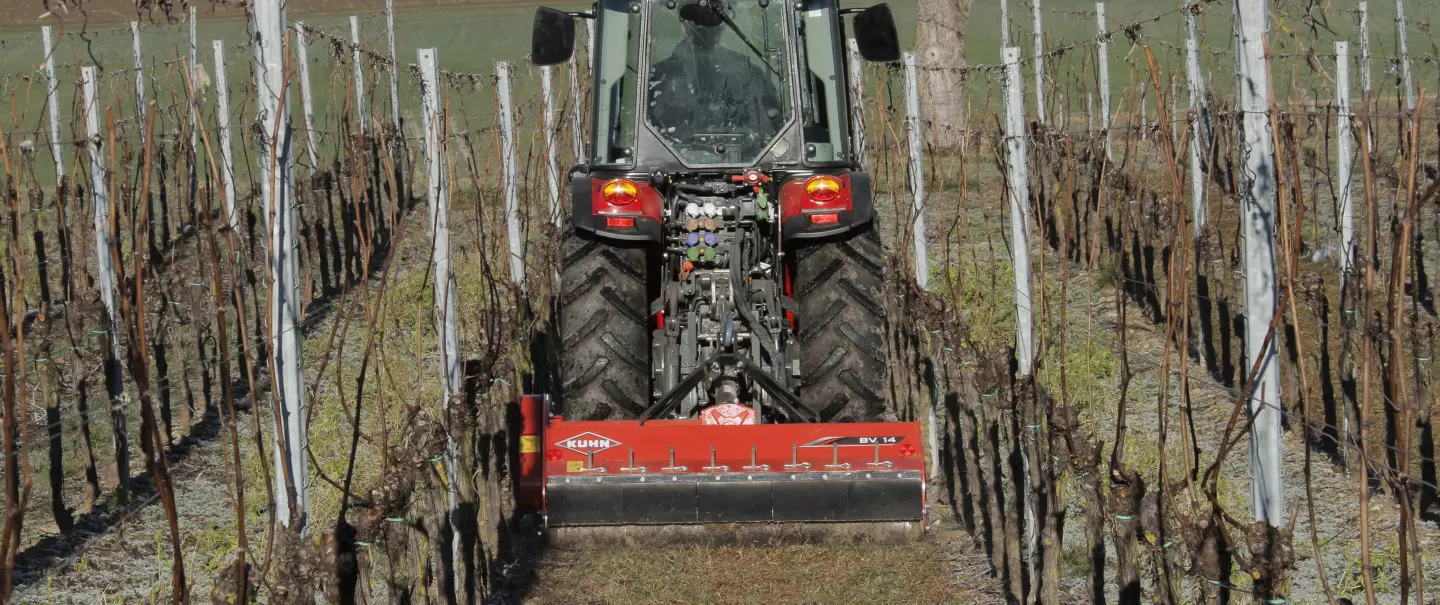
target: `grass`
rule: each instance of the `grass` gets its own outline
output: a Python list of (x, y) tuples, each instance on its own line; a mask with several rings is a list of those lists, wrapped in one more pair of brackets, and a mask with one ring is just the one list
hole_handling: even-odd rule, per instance
[(527, 601), (537, 603), (655, 603), (734, 604), (797, 603), (966, 602), (951, 584), (945, 555), (934, 539), (904, 546), (856, 546), (844, 548), (801, 546), (702, 549), (698, 548), (638, 549), (595, 551), (556, 551), (548, 554), (540, 570), (539, 588)]

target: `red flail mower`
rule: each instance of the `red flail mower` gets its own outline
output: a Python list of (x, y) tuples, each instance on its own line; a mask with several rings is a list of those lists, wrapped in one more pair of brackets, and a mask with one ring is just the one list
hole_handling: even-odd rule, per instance
[(616, 526), (670, 526), (659, 537), (695, 536), (726, 541), (895, 540), (923, 533), (926, 519), (924, 462), (921, 427), (917, 422), (750, 424), (752, 408), (741, 406), (735, 416), (681, 420), (627, 421), (570, 421), (550, 413), (549, 399), (543, 396), (523, 397), (519, 500), (524, 509), (542, 512), (552, 539), (572, 543), (623, 536), (628, 542), (637, 534), (611, 534)]

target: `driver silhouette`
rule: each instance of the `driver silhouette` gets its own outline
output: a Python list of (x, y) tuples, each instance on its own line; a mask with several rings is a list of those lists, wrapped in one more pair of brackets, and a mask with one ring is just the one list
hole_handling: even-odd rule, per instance
[(667, 58), (655, 64), (651, 72), (648, 105), (649, 120), (663, 137), (675, 143), (688, 144), (696, 134), (740, 134), (768, 141), (780, 128), (782, 108), (768, 68), (721, 44), (721, 40), (733, 25), (720, 13), (719, 0), (709, 0), (709, 3), (691, 2), (678, 9), (684, 35)]

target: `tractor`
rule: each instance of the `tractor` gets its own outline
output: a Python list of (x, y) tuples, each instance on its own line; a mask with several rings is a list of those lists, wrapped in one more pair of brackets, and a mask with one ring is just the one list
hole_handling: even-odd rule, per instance
[(547, 396), (526, 396), (521, 407), (521, 502), (542, 513), (549, 534), (583, 540), (623, 526), (668, 526), (639, 534), (738, 538), (817, 537), (877, 538), (923, 532), (926, 515), (922, 430), (917, 422), (899, 422), (888, 399), (885, 276), (870, 173), (857, 160), (846, 37), (864, 60), (889, 63), (901, 58), (893, 15), (885, 3), (862, 9), (841, 8), (838, 0), (598, 0), (587, 13), (538, 8), (533, 31), (531, 61), (541, 66), (574, 60), (577, 19), (593, 19), (589, 156), (569, 171), (571, 210), (561, 231), (556, 301), (556, 389)]

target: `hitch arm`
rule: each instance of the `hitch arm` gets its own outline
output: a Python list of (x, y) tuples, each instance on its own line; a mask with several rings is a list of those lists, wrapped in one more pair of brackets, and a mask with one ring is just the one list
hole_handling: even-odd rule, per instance
[(712, 368), (716, 363), (736, 365), (757, 384), (776, 399), (789, 415), (808, 423), (817, 421), (813, 413), (803, 407), (795, 396), (751, 360), (731, 352), (718, 352), (702, 362), (697, 369), (678, 382), (675, 387), (663, 395), (640, 416), (639, 422), (642, 426), (649, 419), (667, 413), (677, 406), (685, 395), (699, 384), (701, 380), (710, 377), (713, 372)]

